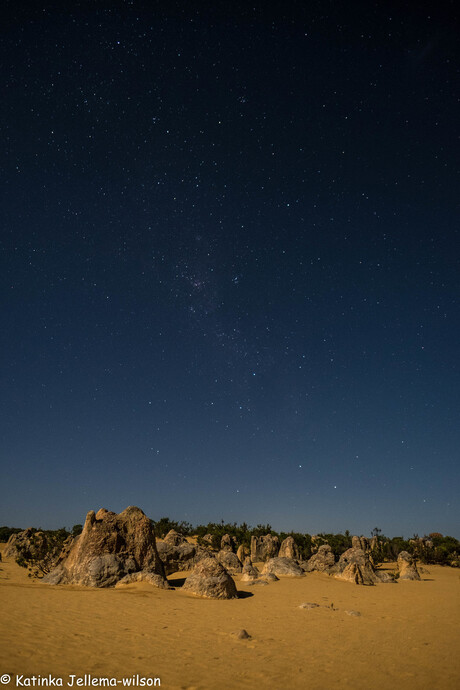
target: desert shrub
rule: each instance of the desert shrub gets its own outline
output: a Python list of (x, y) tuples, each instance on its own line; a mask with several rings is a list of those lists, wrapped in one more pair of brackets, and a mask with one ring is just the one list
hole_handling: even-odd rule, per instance
[(157, 521), (150, 520), (154, 528), (156, 536), (163, 539), (170, 530), (174, 530), (181, 534), (185, 536), (192, 534), (193, 529), (191, 524), (187, 522), (183, 521), (179, 522), (172, 520), (168, 517), (164, 517)]
[[(352, 538), (348, 529), (343, 534), (321, 533), (313, 540), (310, 534), (293, 532), (277, 532), (268, 524), (259, 524), (254, 528), (244, 522), (240, 524), (222, 522), (194, 526), (187, 522), (177, 522), (168, 518), (162, 518), (158, 521), (153, 523), (157, 536), (164, 537), (171, 528), (185, 535), (198, 535), (198, 544), (220, 550), (221, 539), (226, 534), (234, 537), (237, 545), (250, 546), (252, 536), (260, 537), (268, 534), (277, 535), (281, 543), (288, 535), (293, 537), (299, 550), (301, 559), (308, 560), (321, 544), (329, 544), (337, 560), (352, 544)], [(433, 545), (431, 546), (427, 537), (421, 539), (415, 534), (412, 539), (406, 540), (401, 536), (390, 538), (383, 535), (381, 528), (374, 528), (371, 536), (376, 537), (372, 554), (375, 563), (396, 560), (401, 551), (406, 551), (424, 563), (434, 563), (451, 565), (460, 567), (460, 542), (452, 537), (444, 537), (439, 533), (431, 533), (429, 537)], [(211, 540), (204, 540), (205, 535), (211, 535)]]
[(412, 543), (398, 536), (388, 540), (388, 541), (383, 543), (382, 547), (383, 555), (386, 560), (396, 560), (398, 556), (402, 551), (406, 551), (413, 555), (414, 548)]
[(81, 524), (78, 524), (74, 525), (71, 531), (71, 533), (73, 537), (78, 536), (82, 533), (83, 529), (83, 527)]
[[(218, 534), (213, 534), (209, 532), (204, 534), (203, 535), (199, 534), (197, 540), (198, 545), (206, 548), (210, 548), (216, 551), (220, 549), (220, 545), (221, 539)], [(205, 540), (204, 538), (205, 534), (209, 536)], [(198, 527), (203, 527), (202, 525)], [(209, 537), (210, 534), (210, 539)]]
[(460, 542), (455, 538), (448, 536), (444, 537), (439, 534), (435, 534), (431, 539), (433, 546), (425, 548), (420, 557), (421, 561), (428, 564), (452, 565), (458, 567), (460, 560)]
[(250, 536), (254, 536), (258, 537), (268, 535), (266, 534), (271, 534), (274, 536), (279, 536), (277, 532), (272, 529), (271, 525), (267, 523), (268, 524), (259, 524), (254, 528), (250, 528)]
[(336, 558), (339, 558), (347, 549), (351, 547), (352, 542), (350, 534), (330, 534), (320, 533), (316, 538), (314, 543), (316, 547), (318, 547), (324, 544), (329, 544)]
[(216, 549), (220, 549), (220, 543), (223, 536), (227, 534), (235, 538), (237, 545), (244, 545), (250, 548), (251, 536), (264, 536), (268, 534), (280, 537), (279, 533), (275, 532), (269, 524), (259, 524), (255, 527), (250, 526), (244, 522), (240, 524), (234, 523), (225, 523), (223, 520), (219, 523), (209, 523), (206, 525), (198, 525), (194, 530), (194, 534), (198, 535), (198, 544), (209, 546), (209, 542), (202, 538), (209, 533), (212, 537), (212, 547)]
[(401, 536), (394, 537), (390, 539), (383, 537), (379, 537), (378, 551), (371, 552), (375, 561), (391, 561), (396, 560), (398, 556), (402, 551), (406, 551), (424, 564), (457, 565), (460, 561), (460, 544), (458, 540), (452, 537), (444, 537), (440, 534), (432, 533), (430, 537), (421, 539), (416, 534), (411, 540), (406, 540)]
[(203, 537), (208, 534), (212, 535), (212, 541), (211, 546), (215, 549), (219, 549), (222, 537), (227, 534), (235, 538), (237, 545), (245, 545), (249, 547), (252, 533), (252, 528), (248, 526), (245, 522), (238, 525), (236, 522), (232, 523), (225, 523), (223, 520), (219, 523), (209, 523), (206, 525), (199, 525), (194, 532), (198, 535), (198, 543), (205, 545), (205, 544), (209, 545), (209, 542), (204, 542)]
[(20, 528), (14, 528), (5, 526), (1, 526), (3, 527), (0, 527), (0, 542), (7, 542), (12, 534), (15, 534), (24, 531)]

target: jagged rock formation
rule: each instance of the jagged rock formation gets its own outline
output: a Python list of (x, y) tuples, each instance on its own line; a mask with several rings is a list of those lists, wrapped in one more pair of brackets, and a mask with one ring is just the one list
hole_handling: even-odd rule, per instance
[(217, 553), (216, 558), (227, 571), (231, 574), (241, 573), (242, 569), (242, 564), (239, 560), (237, 556), (233, 551), (226, 550), (222, 550)]
[(312, 554), (316, 553), (318, 549), (318, 547), (317, 542), (323, 539), (318, 535), (312, 535), (311, 538), (311, 546)]
[(399, 573), (399, 580), (422, 580), (416, 566), (416, 559), (411, 556), (407, 551), (403, 551), (399, 553), (397, 561), (397, 565)]
[(176, 545), (170, 542), (165, 541), (157, 543), (157, 550), (160, 558), (164, 565), (166, 576), (175, 572), (192, 568), (197, 561), (197, 552), (199, 551), (208, 555), (207, 551), (191, 544), (186, 541)]
[(67, 555), (58, 566), (42, 580), (51, 584), (76, 584), (88, 586), (105, 587), (113, 586), (126, 575), (144, 570), (160, 576), (162, 582), (166, 579), (163, 564), (160, 559), (156, 547), (154, 531), (150, 521), (138, 507), (129, 507), (118, 515), (101, 508), (96, 515), (93, 510), (87, 514), (82, 533), (73, 542)]
[(42, 574), (47, 573), (58, 565), (68, 553), (73, 542), (74, 538), (70, 535), (64, 540), (59, 534), (60, 530), (44, 532), (33, 528), (28, 528), (16, 534), (11, 535), (5, 548), (4, 556), (14, 558), (20, 564), (28, 567), (37, 574)]
[(259, 575), (259, 571), (256, 567), (252, 565), (251, 560), (248, 556), (245, 560), (242, 571), (241, 581), (250, 582), (258, 579)]
[(4, 554), (5, 558), (17, 558), (21, 552), (28, 552), (33, 554), (34, 550), (33, 540), (38, 540), (40, 543), (43, 538), (43, 533), (30, 527), (20, 532), (11, 534), (4, 550)]
[(247, 546), (243, 544), (239, 546), (237, 550), (237, 554), (236, 554), (240, 562), (244, 564), (246, 557), (250, 555), (250, 551), (248, 547)]
[(236, 542), (235, 537), (232, 536), (228, 534), (225, 534), (221, 539), (220, 550), (223, 551), (235, 552), (236, 550)]
[(270, 558), (266, 563), (262, 571), (262, 576), (271, 575), (281, 576), (300, 577), (306, 576), (304, 570), (299, 566), (297, 562), (292, 559), (281, 557)]
[(378, 538), (379, 537), (373, 536), (370, 541), (370, 548), (371, 552), (380, 550), (380, 542)]
[(369, 540), (365, 537), (353, 536), (352, 539), (352, 547), (350, 548), (355, 548), (360, 549), (366, 553), (370, 551), (370, 544)]
[(222, 565), (214, 557), (209, 557), (203, 559), (197, 564), (192, 572), (187, 578), (182, 590), (188, 591), (203, 597), (219, 599), (227, 599), (238, 598), (235, 582)]
[[(341, 555), (336, 567), (336, 576), (342, 579), (359, 579), (358, 584), (366, 584), (371, 585), (376, 583), (378, 579), (366, 553), (360, 547), (352, 547)], [(356, 568), (348, 566), (358, 566)]]
[[(24, 530), (23, 532), (15, 533), (11, 534), (4, 549), (3, 554), (5, 558), (16, 557), (17, 551), (16, 547), (16, 543), (20, 534), (23, 534), (29, 530)], [(27, 528), (31, 530), (33, 528)]]
[(336, 574), (336, 578), (344, 580), (360, 585), (371, 585), (375, 584), (373, 576), (369, 577), (367, 572), (362, 572), (365, 570), (358, 563), (352, 562), (347, 565), (342, 572)]
[(335, 557), (329, 544), (324, 544), (319, 547), (317, 553), (310, 558), (304, 568), (308, 572), (316, 571), (325, 572), (329, 572), (335, 563)]
[(357, 547), (352, 547), (343, 553), (335, 567), (331, 571), (337, 579), (342, 579), (364, 585), (372, 585), (384, 582), (391, 582), (394, 580), (386, 573), (376, 572), (368, 553)]
[(278, 537), (270, 534), (261, 537), (251, 536), (251, 558), (252, 562), (266, 561), (277, 556), (280, 548)]
[(78, 536), (74, 537), (70, 535), (64, 542), (61, 549), (54, 562), (54, 566), (56, 567), (66, 559), (74, 543), (78, 538)]
[(299, 560), (300, 556), (298, 548), (293, 537), (288, 535), (283, 541), (280, 546), (278, 556), (294, 560)]
[(177, 546), (188, 543), (186, 537), (173, 529), (171, 529), (166, 535), (163, 540), (163, 544), (164, 543), (170, 544), (174, 546)]

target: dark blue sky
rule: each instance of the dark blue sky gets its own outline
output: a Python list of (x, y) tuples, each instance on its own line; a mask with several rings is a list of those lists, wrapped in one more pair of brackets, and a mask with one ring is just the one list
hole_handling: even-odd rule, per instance
[(134, 503), (156, 520), (165, 515), (198, 523), (221, 520), (271, 523), (276, 530), (369, 532), (376, 525), (389, 535), (438, 531), (459, 537), (459, 204), (458, 16), (454, 1), (408, 8), (392, 2), (111, 2), (2, 3), (0, 127), (2, 132), (0, 277), (2, 289), (1, 370), (1, 436), (2, 492), (0, 524), (54, 527), (82, 522), (88, 509), (103, 507), (118, 511)]

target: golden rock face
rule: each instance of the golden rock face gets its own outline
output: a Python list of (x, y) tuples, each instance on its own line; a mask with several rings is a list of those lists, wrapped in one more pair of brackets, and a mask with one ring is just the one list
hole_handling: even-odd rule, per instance
[(113, 586), (121, 579), (131, 573), (147, 570), (160, 576), (165, 579), (164, 569), (156, 548), (154, 531), (150, 521), (138, 507), (129, 507), (119, 514), (101, 508), (98, 512), (88, 511), (82, 533), (73, 542), (66, 558), (43, 580), (49, 584), (78, 584), (87, 586), (104, 587)]

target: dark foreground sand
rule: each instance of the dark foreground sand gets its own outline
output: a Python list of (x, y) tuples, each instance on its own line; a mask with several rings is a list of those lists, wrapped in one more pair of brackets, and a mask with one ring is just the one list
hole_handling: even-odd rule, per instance
[[(62, 677), (65, 688), (70, 674), (120, 678), (136, 675), (161, 678), (161, 687), (170, 690), (186, 689), (215, 690), (248, 689), (310, 690), (338, 687), (342, 689), (452, 689), (460, 687), (460, 571), (431, 565), (421, 581), (361, 588), (315, 572), (301, 579), (284, 579), (264, 587), (251, 587), (235, 578), (243, 599), (224, 601), (198, 599), (180, 590), (161, 591), (142, 584), (119, 589), (96, 590), (73, 586), (48, 586), (32, 580), (11, 559), (0, 562), (0, 673), (18, 674)], [(244, 628), (252, 635), (250, 640), (238, 640), (232, 633)], [(316, 602), (322, 606), (311, 610), (298, 608), (304, 602)], [(179, 573), (168, 579), (178, 585), (186, 573)], [(359, 617), (345, 613), (351, 610), (361, 612)], [(6, 688), (16, 687), (13, 681)]]

